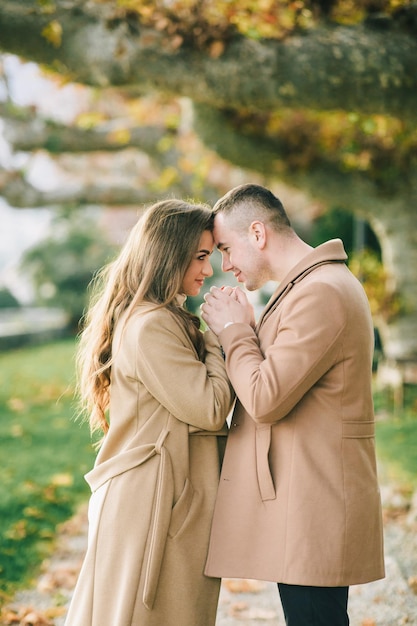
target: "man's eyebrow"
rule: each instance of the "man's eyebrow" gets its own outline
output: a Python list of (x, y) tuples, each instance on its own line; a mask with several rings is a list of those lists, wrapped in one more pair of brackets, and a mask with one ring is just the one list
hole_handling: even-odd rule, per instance
[(221, 242), (220, 241), (217, 245), (217, 247), (220, 251), (225, 245), (225, 244)]

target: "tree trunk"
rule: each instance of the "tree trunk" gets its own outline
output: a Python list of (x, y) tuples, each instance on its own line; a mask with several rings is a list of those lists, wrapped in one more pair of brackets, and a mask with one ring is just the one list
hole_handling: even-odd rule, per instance
[(413, 196), (399, 199), (388, 208), (381, 206), (369, 216), (369, 220), (380, 241), (384, 265), (389, 272), (392, 282), (391, 287), (401, 295), (403, 311), (399, 316), (388, 324), (380, 324), (384, 350), (387, 358), (397, 361), (417, 361), (417, 240), (416, 217), (417, 193)]

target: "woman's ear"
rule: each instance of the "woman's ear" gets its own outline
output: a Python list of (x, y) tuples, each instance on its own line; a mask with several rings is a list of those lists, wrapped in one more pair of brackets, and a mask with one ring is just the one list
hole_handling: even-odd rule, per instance
[(263, 249), (266, 244), (266, 231), (265, 224), (259, 221), (255, 221), (250, 224), (249, 230), (249, 234), (253, 239), (256, 245), (259, 249)]

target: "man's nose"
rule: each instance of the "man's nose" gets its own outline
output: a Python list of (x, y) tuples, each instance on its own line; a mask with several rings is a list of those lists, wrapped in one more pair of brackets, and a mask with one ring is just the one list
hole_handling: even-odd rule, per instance
[(225, 272), (230, 271), (233, 269), (233, 265), (231, 264), (229, 259), (227, 257), (223, 256), (222, 259), (222, 271)]

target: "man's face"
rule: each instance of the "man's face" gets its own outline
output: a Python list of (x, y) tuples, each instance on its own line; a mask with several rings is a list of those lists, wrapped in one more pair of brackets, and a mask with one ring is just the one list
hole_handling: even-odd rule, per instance
[(269, 276), (265, 260), (263, 255), (256, 244), (256, 238), (249, 233), (247, 235), (238, 233), (231, 228), (231, 220), (225, 220), (224, 214), (220, 213), (215, 216), (214, 229), (213, 233), (215, 243), (222, 255), (222, 271), (227, 272), (232, 271), (238, 282), (243, 283), (248, 290), (251, 291), (258, 289), (269, 280)]

